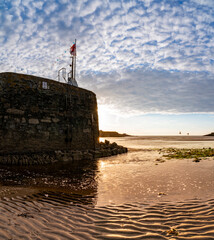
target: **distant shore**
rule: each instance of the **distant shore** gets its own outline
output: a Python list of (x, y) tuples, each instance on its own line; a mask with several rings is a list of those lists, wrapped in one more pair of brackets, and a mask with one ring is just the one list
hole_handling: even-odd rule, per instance
[(125, 133), (122, 134), (115, 131), (104, 131), (100, 130), (99, 133), (99, 137), (105, 138), (124, 137), (128, 137), (132, 139), (147, 140), (156, 140), (173, 141), (214, 141), (214, 132), (211, 133), (206, 135), (129, 135)]
[[(133, 140), (148, 140), (165, 141), (214, 141), (214, 136), (206, 136), (198, 135), (188, 136), (174, 135), (160, 136), (162, 135), (156, 136), (152, 135), (142, 136), (137, 136), (129, 135), (125, 137), (132, 139)], [(103, 137), (106, 138), (112, 138), (110, 137)], [(118, 137), (120, 137), (119, 135)]]
[(214, 136), (214, 132), (211, 133), (204, 136)]
[(131, 136), (125, 133), (121, 134), (115, 131), (104, 131), (100, 130), (99, 132), (99, 136), (102, 137), (124, 137)]

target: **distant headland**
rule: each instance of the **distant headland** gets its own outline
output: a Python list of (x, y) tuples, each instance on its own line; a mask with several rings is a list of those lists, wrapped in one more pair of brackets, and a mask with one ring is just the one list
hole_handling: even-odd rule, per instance
[(214, 136), (214, 132), (211, 133), (204, 136)]
[(102, 137), (122, 137), (131, 136), (125, 133), (121, 134), (115, 131), (104, 131), (100, 130), (99, 132), (99, 136)]

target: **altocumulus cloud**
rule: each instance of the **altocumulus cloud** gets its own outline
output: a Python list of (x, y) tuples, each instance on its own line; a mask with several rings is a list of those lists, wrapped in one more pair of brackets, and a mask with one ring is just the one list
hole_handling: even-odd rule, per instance
[[(214, 101), (212, 101), (214, 88), (213, 79), (213, 75), (202, 72), (203, 73), (188, 73), (172, 72), (156, 70), (145, 70), (140, 69), (133, 71), (124, 71), (120, 73), (115, 72), (110, 75), (100, 75), (96, 77), (87, 75), (82, 76), (81, 82), (90, 82), (89, 88), (94, 89), (98, 95), (99, 103), (105, 105), (109, 104), (114, 108), (118, 108), (124, 114), (133, 115), (131, 114), (154, 113), (203, 113), (214, 112)], [(123, 109), (119, 107), (123, 105)]]
[(68, 66), (70, 60), (68, 49), (74, 39), (78, 39), (78, 58), (77, 62), (79, 85), (90, 89), (96, 92), (100, 103), (110, 105), (117, 109), (121, 109), (132, 114), (132, 112), (144, 113), (153, 112), (183, 113), (192, 112), (214, 112), (214, 103), (213, 99), (214, 83), (214, 8), (213, 0), (185, 0), (181, 1), (155, 0), (112, 1), (90, 0), (86, 1), (64, 0), (41, 1), (37, 0), (2, 0), (0, 4), (0, 71), (11, 71), (27, 73), (56, 79), (58, 69)]

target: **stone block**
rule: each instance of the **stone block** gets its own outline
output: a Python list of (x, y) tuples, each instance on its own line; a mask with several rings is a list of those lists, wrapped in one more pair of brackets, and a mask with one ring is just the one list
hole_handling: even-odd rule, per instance
[(111, 144), (111, 148), (113, 149), (118, 147), (118, 144), (114, 142)]
[(74, 161), (78, 161), (82, 160), (83, 155), (82, 152), (75, 152), (71, 155), (73, 155), (73, 159)]
[(119, 148), (118, 151), (119, 154), (122, 154), (123, 153), (123, 149), (121, 148)]
[[(16, 127), (14, 122), (10, 122), (9, 125), (9, 129), (13, 129), (13, 131)], [(12, 139), (11, 138), (11, 140), (12, 140)]]
[(58, 123), (60, 120), (57, 118), (52, 118), (52, 120), (54, 123)]
[(14, 118), (14, 121), (18, 123), (20, 123), (20, 119), (18, 118)]
[(115, 148), (111, 150), (112, 155), (117, 155), (118, 153), (117, 148)]
[(10, 108), (10, 104), (9, 103), (5, 103), (4, 106), (5, 110), (6, 109)]
[(26, 119), (23, 117), (21, 121), (21, 123), (26, 123)]
[(49, 138), (50, 134), (48, 131), (44, 131), (43, 134), (45, 138)]
[(41, 119), (40, 121), (43, 123), (51, 123), (51, 119), (49, 118), (45, 119)]
[(32, 106), (30, 109), (30, 111), (34, 113), (38, 113), (39, 111), (39, 110), (38, 106)]
[(101, 158), (103, 155), (101, 151), (97, 150), (94, 152), (94, 157), (97, 158)]
[(24, 113), (24, 111), (19, 109), (9, 108), (6, 110), (7, 113), (17, 115), (23, 115)]
[(94, 155), (88, 152), (87, 152), (83, 154), (83, 159), (88, 160), (93, 160), (94, 157), (92, 156)]
[(85, 129), (83, 129), (83, 132), (86, 133), (90, 133), (91, 131), (91, 129), (89, 128)]
[(108, 151), (104, 149), (100, 152), (102, 152), (102, 156), (105, 157), (109, 156), (108, 155)]
[(29, 120), (29, 124), (39, 124), (39, 120), (38, 119), (34, 119), (32, 118), (30, 119)]

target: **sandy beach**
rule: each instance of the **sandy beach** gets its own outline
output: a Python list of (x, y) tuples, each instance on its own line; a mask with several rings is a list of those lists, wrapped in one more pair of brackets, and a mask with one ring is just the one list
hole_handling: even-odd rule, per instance
[(212, 157), (203, 159), (199, 162), (195, 162), (191, 159), (165, 159), (160, 149), (171, 147), (184, 148), (214, 147), (214, 138), (200, 137), (153, 137), (137, 137), (113, 139), (119, 144), (129, 147), (129, 152), (126, 154), (99, 159), (94, 163), (70, 164), (61, 166), (17, 168), (5, 167), (0, 166), (0, 239), (172, 239), (214, 239), (214, 192), (213, 188), (214, 182), (214, 161)]

